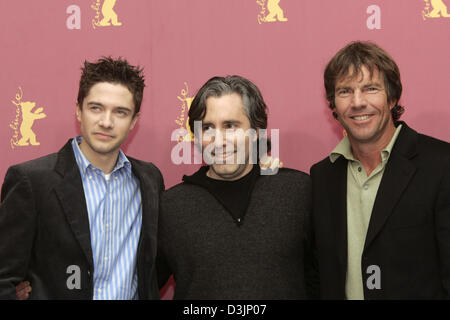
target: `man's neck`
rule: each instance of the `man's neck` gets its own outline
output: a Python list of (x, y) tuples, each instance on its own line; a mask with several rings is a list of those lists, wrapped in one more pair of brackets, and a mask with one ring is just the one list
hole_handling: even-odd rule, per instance
[(380, 138), (373, 142), (362, 143), (354, 140), (350, 137), (349, 138), (354, 158), (360, 161), (364, 167), (368, 177), (372, 172), (382, 161), (381, 155), (381, 151), (387, 147), (391, 140), (394, 135), (396, 128), (393, 126), (388, 126), (383, 134)]

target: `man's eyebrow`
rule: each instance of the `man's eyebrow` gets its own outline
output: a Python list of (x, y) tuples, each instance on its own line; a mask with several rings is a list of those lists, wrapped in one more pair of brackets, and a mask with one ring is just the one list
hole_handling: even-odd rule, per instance
[(240, 120), (236, 120), (230, 119), (232, 120), (226, 120), (222, 122), (225, 124), (241, 124), (241, 121)]
[[(113, 108), (116, 109), (130, 111), (131, 113), (132, 109), (131, 108), (123, 106), (117, 106)], [(88, 105), (92, 105), (105, 106), (102, 103), (94, 101), (91, 101), (86, 104)]]
[(336, 86), (335, 91), (337, 91), (343, 89), (351, 89), (351, 87), (347, 85), (338, 85), (340, 86)]
[(124, 111), (127, 111), (132, 112), (132, 109), (128, 107), (120, 106), (119, 106), (114, 109), (116, 109)]
[(373, 86), (382, 87), (382, 84), (376, 81), (372, 81), (368, 83), (363, 86), (366, 87)]
[(86, 104), (88, 105), (96, 105), (103, 106), (103, 104), (99, 102), (93, 101), (91, 101)]

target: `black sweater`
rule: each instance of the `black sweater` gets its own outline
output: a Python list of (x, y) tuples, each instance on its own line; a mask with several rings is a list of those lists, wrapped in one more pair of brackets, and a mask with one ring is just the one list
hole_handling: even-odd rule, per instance
[(256, 181), (245, 217), (245, 223), (238, 227), (233, 218), (214, 196), (203, 187), (185, 182), (175, 186), (164, 193), (162, 198), (158, 234), (158, 276), (161, 287), (173, 273), (176, 284), (174, 299), (304, 299), (311, 295), (316, 296), (317, 283), (310, 250), (310, 236), (311, 187), (309, 176), (302, 172), (290, 169), (280, 169), (277, 175), (259, 177)]

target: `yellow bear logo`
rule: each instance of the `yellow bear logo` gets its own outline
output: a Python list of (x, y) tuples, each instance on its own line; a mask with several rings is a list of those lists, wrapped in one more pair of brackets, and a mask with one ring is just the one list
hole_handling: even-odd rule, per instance
[[(189, 118), (187, 118), (185, 126), (188, 131), (188, 132), (183, 139), (183, 141), (194, 141), (194, 136), (193, 132), (190, 127), (189, 122)], [(188, 97), (190, 98), (186, 98), (185, 101), (187, 105), (187, 109), (189, 110), (192, 102), (194, 98), (195, 97)]]
[(36, 141), (36, 137), (35, 133), (31, 129), (35, 120), (45, 118), (46, 114), (42, 113), (43, 109), (44, 108), (40, 107), (33, 112), (30, 111), (35, 107), (36, 103), (35, 102), (26, 102), (20, 102), (22, 117), (22, 122), (20, 126), (21, 139), (18, 141), (16, 145), (21, 146), (26, 146), (30, 144), (33, 145), (40, 145), (40, 143)]
[(283, 22), (288, 20), (284, 15), (284, 13), (279, 4), (280, 0), (268, 0), (267, 4), (267, 8), (269, 12), (269, 14), (265, 17), (265, 21), (268, 22), (274, 22), (278, 20), (279, 21)]
[(188, 111), (189, 111), (192, 102), (194, 98), (188, 95), (188, 86), (187, 82), (184, 82), (185, 88), (181, 90), (181, 96), (177, 97), (180, 102), (182, 102), (180, 113), (175, 122), (182, 130), (186, 129), (187, 133), (182, 137), (179, 138), (179, 142), (184, 141), (194, 141), (194, 135), (189, 125)]
[(103, 5), (101, 10), (103, 17), (103, 19), (99, 22), (98, 26), (110, 26), (111, 24), (114, 26), (120, 26), (123, 24), (122, 23), (118, 21), (118, 16), (114, 10), (113, 9), (116, 3), (116, 0), (104, 0)]
[(114, 26), (121, 26), (123, 22), (119, 22), (117, 14), (114, 10), (114, 6), (116, 5), (116, 0), (105, 0), (103, 3), (102, 10), (103, 18), (99, 23), (98, 25), (104, 27), (109, 26), (112, 24)]
[(431, 5), (432, 9), (430, 12), (430, 5), (429, 0), (425, 0), (426, 4), (426, 6), (422, 13), (424, 20), (427, 18), (436, 18), (443, 17), (447, 18), (450, 17), (446, 4), (441, 0), (431, 0)]

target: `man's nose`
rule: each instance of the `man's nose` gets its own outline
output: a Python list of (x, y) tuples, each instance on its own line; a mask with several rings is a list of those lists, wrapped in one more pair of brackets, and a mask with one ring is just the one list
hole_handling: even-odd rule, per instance
[(216, 129), (215, 131), (214, 140), (215, 146), (221, 148), (226, 145), (226, 136), (225, 132), (219, 129)]
[(112, 113), (108, 111), (106, 112), (104, 112), (100, 120), (99, 125), (106, 128), (112, 128), (114, 127), (114, 123)]
[(352, 100), (352, 106), (358, 108), (366, 105), (366, 98), (363, 92), (360, 91), (362, 90), (355, 90)]

